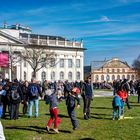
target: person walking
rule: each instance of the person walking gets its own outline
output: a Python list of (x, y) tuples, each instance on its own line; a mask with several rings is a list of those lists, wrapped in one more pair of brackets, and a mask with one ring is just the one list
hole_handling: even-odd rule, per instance
[(59, 133), (58, 126), (60, 122), (60, 119), (58, 117), (58, 106), (57, 108), (58, 104), (58, 99), (56, 93), (56, 87), (55, 83), (50, 83), (48, 86), (48, 88), (46, 92), (46, 97), (47, 101), (46, 99), (46, 104), (49, 104), (50, 106), (50, 110), (49, 108), (50, 112), (50, 118), (47, 124), (46, 128), (47, 132), (50, 132), (50, 128), (54, 120), (54, 128), (53, 130), (57, 133)]

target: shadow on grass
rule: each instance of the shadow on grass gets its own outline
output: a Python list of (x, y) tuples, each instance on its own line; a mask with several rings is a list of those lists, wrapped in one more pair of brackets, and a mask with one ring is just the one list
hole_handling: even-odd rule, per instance
[(139, 105), (137, 104), (131, 104), (132, 107), (140, 107), (140, 103)]
[[(6, 129), (16, 129), (16, 130), (34, 131), (41, 134), (41, 133), (46, 133), (46, 131), (42, 131), (42, 130), (45, 130), (45, 128), (40, 128), (40, 127), (38, 127), (39, 129), (32, 129), (32, 126), (30, 126), (28, 127), (28, 126), (11, 126), (11, 127), (6, 127)], [(31, 127), (31, 128), (30, 128)], [(41, 130), (40, 130), (41, 129)]]
[[(41, 134), (46, 133), (47, 133), (45, 128), (44, 127), (34, 126), (12, 126), (10, 127), (6, 127), (6, 129), (12, 129), (21, 130), (30, 131), (34, 131)], [(60, 132), (65, 133), (71, 133), (71, 131), (65, 130), (59, 130)], [(50, 129), (50, 133), (47, 134), (54, 134), (56, 133), (52, 130), (54, 129)]]
[(100, 113), (101, 114), (97, 113), (91, 113), (92, 115), (101, 116), (101, 115), (106, 116), (112, 116), (110, 114), (106, 114)]
[(61, 118), (69, 118), (69, 116), (61, 114), (57, 115)]
[(105, 107), (91, 107), (89, 108), (98, 109), (111, 109), (113, 108)]
[(81, 138), (83, 139), (78, 139), (81, 140), (96, 140), (92, 138)]
[(111, 120), (111, 116), (110, 118), (106, 118), (99, 116), (91, 116), (91, 118), (98, 119), (107, 120)]

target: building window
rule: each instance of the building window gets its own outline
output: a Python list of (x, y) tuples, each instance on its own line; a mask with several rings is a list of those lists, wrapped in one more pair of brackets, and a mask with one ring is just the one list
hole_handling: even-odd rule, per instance
[(64, 72), (61, 71), (60, 74), (60, 80), (64, 80)]
[(112, 73), (116, 72), (114, 71), (116, 70), (112, 69)]
[(125, 75), (122, 75), (122, 79), (125, 79)]
[(99, 76), (97, 74), (95, 77), (96, 83), (99, 79)]
[(122, 72), (125, 73), (125, 69), (122, 69)]
[(76, 80), (80, 80), (80, 72), (77, 72), (76, 75)]
[(115, 75), (112, 75), (112, 81), (116, 80), (115, 79)]
[(55, 67), (56, 66), (55, 63), (55, 58), (51, 58), (50, 63), (50, 67)]
[(51, 80), (55, 80), (55, 72), (51, 72)]
[(27, 76), (26, 72), (24, 70), (24, 80), (26, 80), (26, 76)]
[(120, 69), (117, 69), (117, 73), (121, 72), (120, 71)]
[(72, 59), (68, 59), (68, 68), (72, 68)]
[(117, 75), (117, 80), (120, 80), (120, 75)]
[(131, 80), (134, 80), (135, 76), (133, 75), (131, 75)]
[(127, 75), (127, 79), (129, 80), (130, 79), (130, 75)]
[(101, 78), (102, 81), (104, 81), (104, 75), (102, 75)]
[(80, 68), (80, 59), (76, 59), (76, 67), (79, 68)]
[(72, 80), (72, 72), (69, 72), (68, 75), (68, 80)]
[(64, 59), (60, 59), (60, 68), (64, 68)]
[(107, 73), (109, 73), (109, 69), (107, 69)]
[(43, 71), (41, 74), (41, 78), (43, 82), (44, 81), (46, 80), (46, 72)]
[(109, 81), (110, 80), (110, 76), (108, 74), (106, 77), (106, 81)]
[(24, 67), (27, 67), (27, 63), (28, 62), (24, 61)]

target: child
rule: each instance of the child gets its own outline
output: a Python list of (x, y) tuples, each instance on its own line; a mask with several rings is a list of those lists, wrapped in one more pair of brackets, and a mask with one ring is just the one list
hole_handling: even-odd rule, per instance
[(121, 98), (117, 95), (115, 95), (113, 99), (112, 105), (113, 107), (113, 116), (112, 120), (115, 120), (117, 112), (118, 109), (118, 120), (120, 120), (121, 110), (122, 103), (121, 102)]
[(78, 122), (77, 122), (74, 110), (75, 108), (75, 101), (76, 99), (78, 103), (77, 108), (81, 107), (80, 106), (80, 97), (79, 98), (78, 93), (80, 96), (80, 91), (78, 87), (77, 89), (76, 87), (72, 89), (71, 93), (69, 93), (66, 100), (67, 110), (72, 123), (73, 129), (74, 130), (76, 130), (78, 126)]
[(58, 128), (58, 124), (60, 123), (60, 119), (58, 117), (58, 107), (57, 109), (58, 104), (58, 100), (56, 96), (56, 85), (55, 87), (54, 83), (50, 83), (52, 84), (49, 84), (49, 88), (46, 92), (46, 104), (50, 104), (50, 118), (47, 124), (46, 128), (47, 132), (49, 132), (51, 125), (54, 119), (54, 131), (57, 133), (59, 133)]
[(118, 110), (118, 120), (120, 120), (121, 116), (124, 117), (124, 103), (127, 97), (127, 94), (123, 89), (122, 87), (117, 93), (118, 94), (114, 96), (112, 105), (113, 107), (113, 119), (112, 117), (113, 121), (115, 119), (117, 110)]

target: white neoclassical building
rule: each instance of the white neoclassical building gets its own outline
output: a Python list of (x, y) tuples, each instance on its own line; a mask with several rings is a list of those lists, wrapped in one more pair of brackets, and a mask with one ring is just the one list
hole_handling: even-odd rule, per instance
[[(83, 43), (82, 39), (81, 42), (66, 40), (68, 39), (59, 36), (41, 35), (36, 34), (32, 34), (31, 29), (17, 24), (18, 25), (7, 26), (6, 24), (5, 26), (0, 28), (0, 49), (1, 53), (9, 53), (9, 49), (13, 49), (15, 53), (19, 51), (24, 50), (25, 45), (27, 45), (27, 44), (32, 47), (37, 46), (41, 48), (41, 47), (45, 47), (50, 50), (54, 52), (56, 55), (55, 54), (56, 59), (56, 63), (55, 67), (46, 68), (42, 68), (42, 69), (38, 71), (36, 76), (39, 81), (46, 80), (44, 79), (51, 80), (63, 80), (61, 81), (66, 80), (72, 81), (79, 80), (77, 81), (83, 80), (83, 63), (84, 53)], [(32, 69), (28, 63), (23, 61), (20, 61), (13, 66), (13, 72), (14, 78), (16, 78), (22, 80), (29, 80), (31, 79), (33, 70)], [(2, 78), (3, 77), (10, 78), (11, 72), (12, 71), (8, 68), (2, 68), (1, 66), (0, 70)]]
[(113, 82), (115, 80), (126, 79), (131, 80), (135, 80), (136, 78), (136, 74), (135, 70), (132, 69), (127, 63), (122, 61), (117, 58), (114, 58), (110, 60), (100, 61), (92, 61), (91, 64), (91, 73), (92, 81), (95, 82), (104, 82), (102, 81)]

